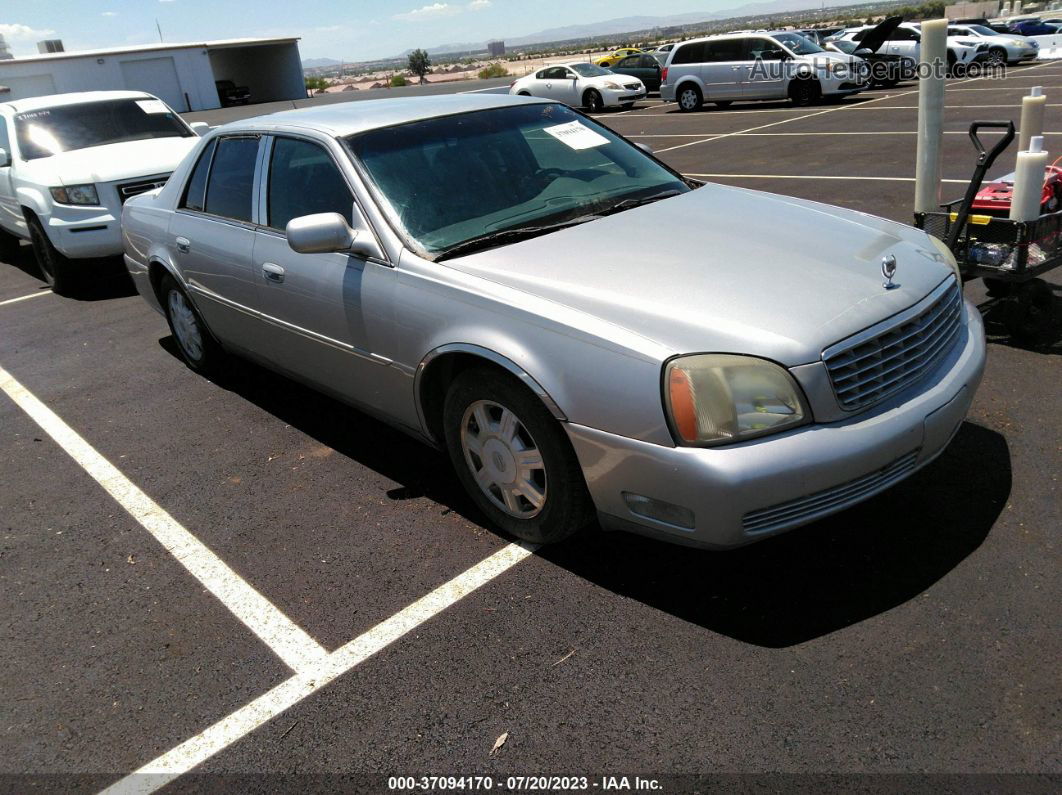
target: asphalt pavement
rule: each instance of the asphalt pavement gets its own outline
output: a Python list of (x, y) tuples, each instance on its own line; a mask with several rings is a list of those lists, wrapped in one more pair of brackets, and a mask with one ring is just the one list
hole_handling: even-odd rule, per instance
[[(45, 291), (25, 245), (14, 262), (0, 264), (0, 599), (2, 605), (0, 786), (10, 791), (170, 785), (175, 789), (388, 791), (395, 776), (490, 776), (497, 791), (528, 787), (520, 776), (587, 776), (586, 789), (608, 789), (609, 775), (658, 781), (659, 791), (1057, 792), (1060, 782), (1060, 521), (1062, 322), (1032, 348), (1011, 343), (979, 281), (965, 288), (985, 316), (990, 337), (988, 369), (969, 416), (945, 454), (914, 477), (862, 505), (777, 538), (725, 554), (690, 550), (619, 533), (594, 532), (530, 553), (490, 529), (460, 488), (444, 456), (341, 404), (253, 365), (241, 364), (221, 382), (205, 380), (182, 365), (164, 322), (113, 267), (77, 299)], [(858, 209), (909, 223), (913, 192), (916, 85), (808, 108), (763, 103), (685, 114), (656, 99), (597, 118), (686, 174)], [(944, 173), (946, 198), (960, 195), (974, 163), (965, 128), (973, 118), (1018, 119), (1020, 96), (1036, 84), (1048, 95), (1046, 147), (1062, 150), (1062, 62), (1012, 69), (1007, 80), (949, 81)], [(268, 633), (288, 620), (290, 647)], [(218, 124), (230, 119), (226, 111), (192, 115)]]

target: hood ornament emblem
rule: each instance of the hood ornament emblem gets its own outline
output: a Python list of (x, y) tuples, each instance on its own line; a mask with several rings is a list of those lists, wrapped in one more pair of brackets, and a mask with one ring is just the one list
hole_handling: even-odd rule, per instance
[(890, 254), (883, 257), (881, 265), (881, 273), (885, 280), (882, 285), (884, 289), (889, 290), (897, 288), (901, 284), (892, 282), (897, 269), (897, 264), (895, 256)]

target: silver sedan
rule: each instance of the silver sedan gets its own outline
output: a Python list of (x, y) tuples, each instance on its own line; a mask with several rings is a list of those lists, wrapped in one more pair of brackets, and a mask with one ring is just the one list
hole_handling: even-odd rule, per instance
[(143, 298), (166, 316), (183, 358), (197, 372), (219, 371), (234, 353), (306, 382), (447, 451), (464, 487), (495, 526), (533, 543), (558, 541), (592, 522), (705, 547), (733, 547), (806, 523), (872, 496), (918, 470), (942, 452), (963, 420), (982, 375), (986, 350), (980, 315), (965, 303), (954, 260), (942, 243), (911, 227), (821, 204), (686, 179), (630, 142), (564, 105), (532, 98), (469, 95), (360, 102), (280, 113), (224, 126), (206, 136), (161, 190), (127, 201), (123, 217), (127, 265)]

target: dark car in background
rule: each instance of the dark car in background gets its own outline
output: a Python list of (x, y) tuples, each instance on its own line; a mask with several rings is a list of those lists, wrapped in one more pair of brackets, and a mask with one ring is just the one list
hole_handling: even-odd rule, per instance
[(248, 88), (244, 86), (236, 86), (232, 80), (219, 80), (215, 82), (218, 93), (219, 99), (223, 107), (229, 107), (239, 105), (248, 105), (251, 95)]
[(659, 92), (661, 83), (661, 65), (654, 56), (644, 53), (627, 56), (621, 59), (608, 69), (615, 73), (639, 78), (644, 84), (648, 92)]

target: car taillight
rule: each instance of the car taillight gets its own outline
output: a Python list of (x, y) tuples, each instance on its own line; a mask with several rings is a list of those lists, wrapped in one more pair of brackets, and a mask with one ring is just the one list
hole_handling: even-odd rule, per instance
[(661, 81), (666, 84), (667, 81), (668, 71), (668, 67), (664, 67), (661, 72)]

